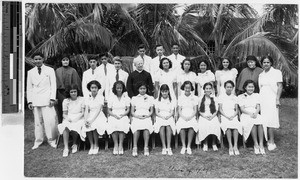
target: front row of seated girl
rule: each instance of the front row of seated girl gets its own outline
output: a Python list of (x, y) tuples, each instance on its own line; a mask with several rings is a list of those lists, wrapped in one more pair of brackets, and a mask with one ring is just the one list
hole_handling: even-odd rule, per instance
[[(91, 93), (90, 97), (84, 100), (82, 97), (78, 96), (79, 91), (77, 86), (73, 85), (67, 88), (68, 96), (63, 102), (63, 122), (57, 126), (61, 135), (63, 133), (64, 144), (63, 157), (69, 156), (69, 133), (71, 133), (73, 140), (73, 144), (71, 148), (71, 153), (76, 153), (78, 149), (77, 140), (79, 136), (83, 141), (88, 138), (90, 145), (90, 149), (88, 154), (97, 154), (99, 150), (98, 137), (106, 132), (111, 135), (114, 143), (113, 154), (124, 154), (123, 141), (125, 136), (131, 128), (133, 135), (133, 145), (132, 156), (138, 156), (138, 140), (141, 133), (144, 140), (144, 155), (149, 157), (149, 150), (148, 145), (150, 135), (153, 131), (160, 134), (162, 145), (162, 154), (172, 155), (171, 142), (172, 135), (179, 133), (182, 145), (181, 154), (192, 154), (191, 143), (196, 132), (196, 144), (203, 144), (203, 151), (208, 151), (208, 140), (212, 139), (212, 147), (213, 151), (218, 151), (216, 141), (221, 139), (221, 130), (226, 134), (229, 146), (229, 155), (239, 155), (238, 144), (238, 135), (241, 133), (246, 141), (251, 133), (254, 144), (254, 154), (265, 154), (263, 143), (263, 138), (266, 138), (266, 128), (259, 114), (260, 110), (259, 99), (259, 95), (254, 93), (255, 87), (255, 83), (251, 80), (247, 80), (244, 84), (245, 93), (237, 97), (233, 94), (234, 84), (232, 81), (227, 81), (224, 85), (226, 93), (217, 100), (213, 93), (213, 86), (210, 82), (203, 85), (204, 95), (201, 99), (191, 93), (195, 89), (190, 81), (185, 81), (181, 87), (184, 92), (178, 99), (178, 102), (170, 97), (170, 90), (167, 84), (161, 85), (159, 97), (155, 100), (152, 96), (147, 95), (147, 88), (146, 84), (142, 82), (138, 83), (138, 88), (139, 94), (131, 99), (127, 95), (125, 86), (122, 81), (115, 82), (112, 91), (114, 95), (108, 98), (107, 104), (108, 108), (108, 118), (107, 119), (102, 110), (104, 102), (104, 98), (98, 91), (101, 87), (100, 83), (94, 80), (88, 83), (87, 87)], [(213, 135), (211, 139), (207, 137)]]

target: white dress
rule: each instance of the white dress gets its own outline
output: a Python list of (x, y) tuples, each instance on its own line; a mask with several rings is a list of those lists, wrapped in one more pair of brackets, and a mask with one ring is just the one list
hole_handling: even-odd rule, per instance
[[(235, 112), (235, 105), (238, 104), (238, 100), (236, 96), (232, 94), (228, 96), (225, 92), (225, 96), (224, 94), (218, 98), (219, 104), (222, 104), (222, 108), (226, 116), (232, 116)], [(242, 134), (242, 126), (240, 122), (238, 120), (238, 116), (235, 116), (231, 121), (222, 115), (221, 116), (221, 128), (225, 134), (227, 129), (237, 129), (240, 134)]]
[(82, 111), (85, 105), (84, 102), (84, 98), (80, 96), (78, 96), (76, 100), (72, 100), (69, 98), (64, 99), (62, 105), (62, 109), (63, 111), (67, 111), (68, 115), (68, 117), (71, 121), (71, 122), (67, 120), (64, 119), (62, 123), (60, 124), (58, 124), (58, 130), (60, 134), (63, 134), (63, 132), (66, 128), (70, 130), (70, 131), (74, 131), (78, 133), (79, 134), (81, 134), (81, 130), (83, 125), (84, 125), (84, 117)]
[[(168, 116), (173, 112), (176, 107), (175, 100), (172, 100), (172, 102), (167, 98), (168, 99), (161, 98), (161, 101), (158, 101), (158, 99), (156, 99), (155, 104), (155, 108), (158, 109), (159, 109), (160, 114), (164, 116)], [(173, 117), (173, 116), (166, 120), (161, 118), (161, 117), (156, 116), (156, 121), (154, 124), (154, 131), (155, 133), (159, 133), (160, 127), (165, 126), (170, 126), (174, 135), (175, 135), (176, 131), (175, 121)]]
[[(181, 108), (182, 108), (182, 114), (185, 116), (190, 116), (194, 111), (194, 109), (193, 108), (198, 105), (198, 98), (192, 94), (191, 94), (188, 96), (187, 97), (184, 93), (182, 96), (179, 96), (178, 103), (178, 107)], [(181, 129), (192, 128), (193, 128), (196, 133), (197, 131), (197, 125), (196, 116), (194, 116), (191, 120), (187, 121), (183, 119), (180, 115), (176, 124), (177, 133), (179, 134)]]
[[(179, 89), (181, 88), (180, 86), (186, 81), (191, 81), (194, 87), (195, 90), (195, 88), (194, 84), (195, 84), (197, 78), (196, 74), (192, 71), (191, 71), (187, 73), (185, 73), (182, 69), (181, 74), (180, 72), (177, 76), (178, 90), (178, 94), (179, 92), (178, 96), (180, 96), (184, 94), (184, 90)], [(194, 94), (194, 91), (190, 92), (193, 94)]]
[(205, 94), (204, 93), (203, 87), (205, 83), (215, 81), (215, 75), (209, 70), (205, 71), (207, 72), (202, 73), (198, 73), (197, 79), (196, 81), (200, 86), (200, 94), (197, 96), (201, 97)]
[[(235, 85), (236, 83), (236, 78), (238, 73), (237, 69), (233, 68), (230, 70), (217, 70), (215, 74), (216, 78), (216, 80), (218, 83), (219, 85), (219, 81), (221, 83), (220, 90), (219, 96), (220, 95), (225, 94), (226, 92), (224, 87), (224, 83), (229, 80), (233, 81)], [(234, 92), (233, 92), (234, 94), (236, 93)]]
[[(199, 120), (197, 125), (198, 127), (198, 131), (196, 139), (196, 144), (200, 144), (207, 136), (212, 134), (217, 136), (218, 140), (220, 140), (221, 131), (220, 128), (220, 123), (217, 116), (216, 116), (211, 120), (210, 121), (205, 118), (201, 116), (200, 115)], [(210, 98), (209, 100), (205, 100), (204, 104), (205, 108), (205, 110), (204, 115), (209, 116), (207, 115), (212, 115), (212, 114), (209, 107), (211, 103), (211, 102)], [(215, 97), (211, 97), (214, 99), (215, 103), (216, 111), (218, 110), (217, 107), (218, 102), (217, 102)], [(201, 100), (199, 103), (199, 110), (201, 105)], [(202, 100), (203, 96), (201, 99)]]
[[(144, 95), (140, 95), (139, 93), (139, 95), (132, 97), (132, 102), (131, 100), (132, 109), (135, 105), (135, 114), (138, 115), (149, 115), (149, 111), (151, 106), (152, 108), (154, 104), (154, 99), (153, 97), (146, 94)], [(141, 119), (134, 117), (132, 117), (132, 120), (130, 128), (131, 128), (132, 133), (134, 133), (138, 130), (149, 130), (150, 133), (154, 132), (153, 131), (153, 126), (152, 122), (151, 117), (145, 118), (147, 119)]]
[[(83, 125), (82, 131), (82, 135), (85, 139), (86, 135), (86, 132), (97, 130), (97, 131), (99, 135), (103, 135), (105, 132), (107, 128), (107, 119), (102, 110), (101, 110), (97, 117), (96, 118), (90, 125), (90, 127), (85, 127), (87, 126)], [(98, 92), (97, 96), (94, 98), (95, 97), (90, 97), (86, 99), (85, 105), (88, 110), (87, 121), (90, 121), (93, 117), (97, 111), (100, 107), (101, 106), (103, 106), (104, 102), (104, 97)]]
[(261, 114), (263, 118), (267, 127), (278, 128), (280, 127), (279, 120), (279, 112), (277, 107), (276, 106), (276, 99), (278, 88), (277, 83), (283, 81), (282, 78), (282, 74), (280, 70), (274, 69), (272, 66), (268, 73), (264, 71), (259, 75), (258, 83), (259, 81), (260, 93), (261, 97), (265, 100), (261, 102)]
[[(124, 93), (123, 93), (120, 100), (118, 98), (115, 94), (110, 94), (113, 95), (109, 97), (108, 102), (108, 108), (110, 108), (112, 109), (112, 113), (119, 115), (124, 114), (126, 110), (126, 106), (128, 108), (130, 108), (130, 99), (127, 94), (126, 92)], [(120, 119), (114, 118), (116, 117), (110, 116), (108, 118), (108, 122), (107, 133), (110, 134), (114, 132), (115, 131), (121, 131), (125, 133), (128, 133), (130, 125), (128, 116), (126, 116), (128, 115), (124, 116)]]
[[(242, 113), (240, 117), (241, 122), (242, 126), (244, 139), (247, 140), (249, 136), (251, 133), (252, 127), (255, 125), (263, 125), (264, 133), (264, 135), (267, 141), (267, 129), (265, 125), (264, 126), (265, 121), (259, 113), (257, 116), (257, 118), (251, 118), (250, 115)], [(238, 103), (240, 107), (243, 107), (244, 105), (245, 110), (250, 112), (255, 113), (256, 111), (256, 106), (261, 103), (259, 94), (258, 93), (254, 93), (250, 95), (249, 95), (246, 93), (245, 93), (238, 96)]]
[[(162, 84), (167, 84), (170, 90), (170, 93), (172, 100), (175, 100), (176, 98), (173, 86), (173, 83), (176, 82), (176, 75), (174, 71), (170, 71), (170, 69), (168, 73), (164, 72), (166, 71), (160, 70), (157, 75), (157, 81), (159, 84), (159, 89)], [(160, 93), (160, 89), (158, 93), (159, 95)]]

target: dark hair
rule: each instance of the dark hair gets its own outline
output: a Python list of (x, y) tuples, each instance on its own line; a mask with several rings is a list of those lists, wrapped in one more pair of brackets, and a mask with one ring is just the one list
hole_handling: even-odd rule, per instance
[(210, 85), (213, 89), (213, 84), (209, 82), (205, 83), (203, 86), (203, 90), (205, 90), (206, 86)]
[(145, 45), (144, 44), (140, 44), (138, 47), (138, 49), (146, 49)]
[(107, 52), (104, 53), (100, 54), (99, 53), (99, 57), (100, 59), (105, 56), (105, 57), (109, 58), (109, 56)]
[[(215, 102), (213, 97), (211, 97), (211, 102), (209, 106), (211, 114), (215, 113), (216, 111)], [(205, 112), (205, 95), (204, 95), (201, 101), (200, 108), (200, 112)], [(209, 82), (208, 82), (204, 84), (203, 89), (207, 88), (205, 87), (208, 86), (208, 85), (212, 87), (214, 86)]]
[(99, 90), (100, 88), (101, 90), (101, 85), (97, 80), (93, 80), (91, 81), (87, 84), (87, 88), (90, 92), (91, 91), (90, 87), (91, 89), (91, 85), (93, 85), (93, 84), (97, 86)]
[(226, 87), (226, 83), (227, 85), (228, 83), (232, 85), (234, 87), (235, 86), (233, 81), (229, 80), (225, 82), (224, 84), (224, 88)]
[(172, 63), (170, 59), (166, 57), (162, 58), (160, 61), (159, 68), (162, 69), (163, 69), (163, 62), (164, 60), (168, 60), (169, 62), (169, 69), (173, 68), (172, 67)]
[[(216, 111), (215, 102), (213, 97), (210, 97), (211, 101), (210, 105), (209, 106), (211, 114), (215, 113)], [(200, 108), (200, 112), (205, 112), (205, 98), (206, 100), (205, 96), (206, 95), (204, 95), (201, 101)]]
[(246, 89), (247, 85), (252, 83), (253, 84), (255, 89), (256, 89), (256, 84), (253, 80), (249, 79), (245, 81), (243, 85), (243, 88), (246, 93)]
[(122, 58), (121, 60), (120, 56), (116, 56), (113, 58), (113, 62), (118, 61), (121, 63), (122, 63)]
[(113, 85), (112, 91), (116, 96), (117, 94), (116, 87), (118, 84), (122, 85), (123, 91), (122, 89), (122, 93), (126, 92), (127, 91), (125, 86), (124, 82), (120, 81), (116, 81)]
[(179, 48), (179, 44), (177, 42), (173, 42), (175, 43), (172, 43), (171, 47), (174, 47), (172, 46), (177, 45)]
[(160, 87), (160, 92), (159, 96), (158, 101), (161, 101), (161, 96), (162, 98), (161, 92), (164, 91), (168, 90), (169, 91), (168, 96), (170, 101), (172, 101), (172, 99), (170, 95), (170, 90), (168, 85), (166, 84), (162, 84)]
[(199, 71), (201, 71), (200, 69), (200, 65), (203, 61), (206, 65), (207, 67), (207, 70), (211, 70), (211, 69), (210, 65), (208, 61), (204, 59), (201, 59), (197, 62), (199, 62), (198, 67), (199, 67)]
[(261, 66), (257, 58), (255, 57), (257, 56), (252, 55), (248, 55), (246, 58), (246, 62), (250, 60), (255, 61), (256, 68), (257, 67), (261, 67)]
[(98, 56), (94, 55), (89, 55), (88, 57), (88, 61), (92, 60), (96, 60), (97, 62)]
[(141, 86), (145, 86), (148, 92), (148, 87), (146, 83), (147, 82), (141, 81), (137, 82), (137, 85), (136, 86), (138, 90)]
[(190, 59), (187, 58), (185, 59), (181, 62), (181, 69), (184, 70), (184, 64), (187, 60), (188, 61), (190, 62), (190, 66), (189, 71), (192, 71), (192, 64)]
[(157, 44), (155, 47), (155, 49), (158, 47), (162, 46), (163, 47), (161, 44)]
[(190, 84), (191, 88), (191, 91), (194, 91), (194, 89), (193, 85), (191, 81), (186, 81), (181, 85), (180, 89), (183, 90), (184, 90), (185, 85)]
[(274, 61), (272, 57), (270, 56), (263, 56), (261, 59), (261, 64), (263, 64), (263, 62), (265, 59), (269, 59), (270, 63), (271, 61), (271, 67), (274, 63)]
[(221, 57), (221, 62), (219, 66), (219, 70), (223, 70), (224, 69), (223, 64), (222, 64), (225, 59), (228, 60), (229, 63), (228, 68), (230, 71), (233, 67), (231, 66), (233, 66), (232, 62), (228, 59), (230, 58), (224, 57), (222, 59)]
[(34, 58), (36, 56), (42, 56), (40, 57), (44, 58), (44, 54), (40, 52), (37, 52), (35, 53), (30, 57)]
[(81, 92), (78, 86), (76, 85), (78, 84), (70, 84), (72, 85), (68, 85), (65, 90), (66, 98), (70, 98), (70, 91), (76, 89), (77, 91), (77, 96), (81, 95)]

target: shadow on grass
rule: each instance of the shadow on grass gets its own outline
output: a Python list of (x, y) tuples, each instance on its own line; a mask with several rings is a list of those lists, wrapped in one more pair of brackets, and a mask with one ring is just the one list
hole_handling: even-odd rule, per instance
[(88, 150), (81, 150), (75, 154), (71, 154), (65, 158), (62, 157), (63, 145), (59, 145), (58, 149), (54, 149), (45, 143), (41, 147), (36, 150), (31, 150), (34, 138), (34, 129), (32, 112), (26, 111), (25, 115), (24, 154), (24, 172), (26, 177), (93, 177), (102, 178), (106, 177), (149, 178), (298, 178), (297, 172), (298, 168), (297, 160), (298, 124), (298, 99), (282, 99), (282, 105), (280, 109), (280, 129), (275, 131), (275, 139), (278, 149), (271, 152), (266, 149), (266, 155), (254, 155), (251, 141), (247, 143), (247, 147), (243, 149), (241, 140), (239, 143), (241, 156), (229, 156), (227, 147), (220, 149), (218, 152), (213, 152), (210, 148), (207, 153), (196, 149), (195, 144), (193, 147), (193, 155), (180, 155), (180, 147), (174, 150), (174, 143), (172, 144), (174, 156), (161, 155), (160, 137), (156, 134), (156, 149), (150, 149), (150, 157), (144, 157), (142, 148), (140, 148), (138, 157), (132, 157), (130, 152), (124, 143), (125, 151), (123, 156), (116, 156), (112, 154), (112, 142), (110, 142), (108, 150), (104, 150), (104, 141), (101, 141), (101, 147), (99, 155), (87, 155)]

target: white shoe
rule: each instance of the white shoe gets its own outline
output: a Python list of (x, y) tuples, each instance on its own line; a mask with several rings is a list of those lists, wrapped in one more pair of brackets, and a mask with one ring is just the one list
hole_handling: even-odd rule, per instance
[(218, 151), (218, 149), (216, 145), (214, 145), (212, 146), (213, 150), (214, 151)]
[(203, 151), (206, 151), (204, 152), (208, 151), (208, 146), (209, 145), (205, 144), (203, 146)]
[(91, 148), (88, 153), (88, 155), (92, 155), (94, 150), (95, 149)]
[(265, 152), (264, 148), (259, 148), (261, 154), (264, 155), (265, 153)]
[(137, 151), (137, 147), (134, 147), (132, 150), (132, 154), (134, 157), (138, 155)]
[(162, 150), (162, 155), (166, 155), (167, 154), (167, 150), (168, 149), (164, 148)]
[(149, 156), (149, 148), (147, 147), (145, 148), (144, 149), (144, 154), (145, 156)]
[(40, 146), (35, 144), (32, 148), (32, 150), (34, 150), (38, 148)]
[(269, 143), (268, 144), (268, 150), (271, 151), (275, 150), (276, 148), (276, 144), (274, 142), (273, 144)]
[(49, 145), (54, 148), (57, 148), (57, 144), (53, 141), (52, 142), (48, 142)]
[(98, 146), (97, 148), (95, 148), (93, 149), (93, 153), (94, 155), (98, 154), (99, 148)]
[(230, 156), (234, 155), (234, 151), (231, 147), (229, 150), (229, 154)]
[(240, 155), (240, 154), (238, 149), (234, 149), (234, 154), (236, 155)]
[(64, 149), (63, 152), (63, 157), (67, 157), (69, 153), (69, 149)]
[(72, 148), (72, 152), (71, 150), (72, 154), (73, 154), (77, 152), (78, 151), (78, 147), (75, 143), (71, 148)]
[(180, 152), (181, 154), (185, 154), (186, 148), (184, 147), (183, 146)]
[(191, 155), (192, 153), (191, 148), (189, 148), (185, 149), (187, 150), (187, 154)]
[(260, 152), (259, 147), (255, 147), (254, 145), (254, 153), (256, 154), (260, 154)]
[(168, 156), (169, 155), (173, 155), (171, 148), (168, 148), (167, 151)]

